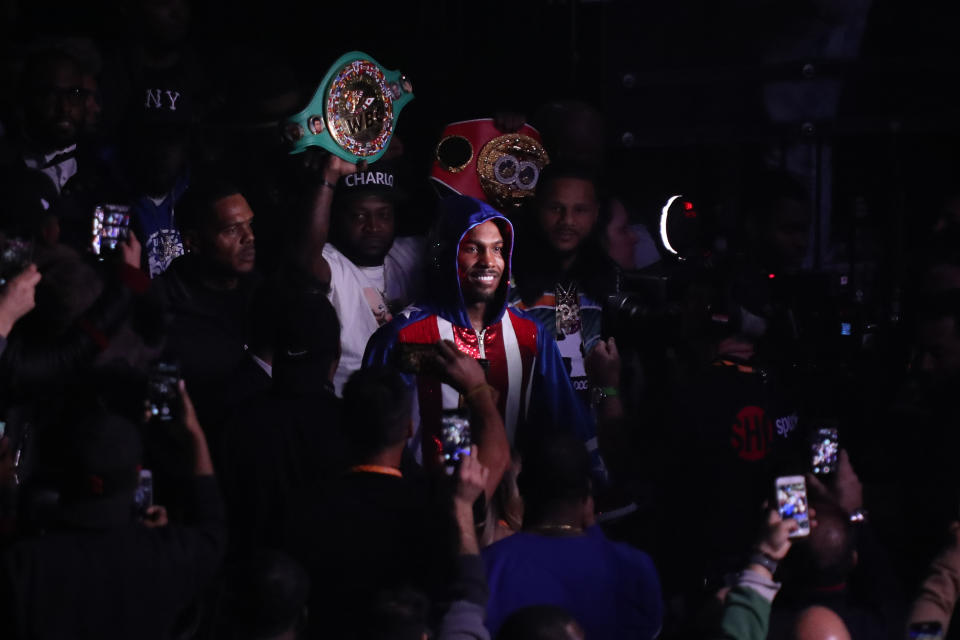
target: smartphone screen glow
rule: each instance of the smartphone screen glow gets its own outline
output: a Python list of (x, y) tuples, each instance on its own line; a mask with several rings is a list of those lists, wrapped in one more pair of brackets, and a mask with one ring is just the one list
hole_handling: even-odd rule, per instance
[(807, 535), (810, 529), (809, 520), (807, 495), (805, 482), (802, 476), (792, 476), (778, 479), (776, 490), (777, 496), (778, 512), (783, 519), (794, 519), (800, 528), (790, 536), (793, 537)]

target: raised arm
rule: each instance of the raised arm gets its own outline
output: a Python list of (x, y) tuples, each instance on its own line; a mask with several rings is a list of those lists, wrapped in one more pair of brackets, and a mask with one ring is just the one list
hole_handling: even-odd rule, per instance
[(310, 155), (304, 159), (308, 167), (315, 165), (319, 166), (316, 184), (309, 199), (307, 223), (298, 253), (298, 262), (301, 268), (325, 285), (329, 285), (331, 277), (329, 266), (321, 253), (328, 239), (333, 199), (338, 180), (343, 176), (365, 168), (367, 162), (363, 161), (355, 165), (332, 154), (327, 154), (322, 159), (318, 159), (322, 152), (309, 148), (306, 153)]
[(791, 546), (789, 534), (798, 527), (794, 520), (782, 520), (777, 512), (771, 511), (768, 515), (765, 531), (755, 547), (755, 553), (745, 568), (739, 575), (736, 583), (726, 596), (719, 626), (716, 632), (711, 635), (711, 640), (761, 640), (767, 637), (772, 602), (781, 586), (773, 581), (773, 571), (778, 563), (786, 556)]
[(16, 322), (35, 307), (35, 288), (42, 277), (34, 264), (30, 264), (25, 271), (10, 280), (0, 291), (0, 339), (6, 339)]

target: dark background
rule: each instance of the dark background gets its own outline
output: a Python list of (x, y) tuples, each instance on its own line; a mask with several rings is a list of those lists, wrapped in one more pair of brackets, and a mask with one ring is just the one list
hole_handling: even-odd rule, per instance
[[(578, 98), (597, 106), (606, 118), (607, 182), (649, 216), (661, 196), (682, 188), (720, 209), (736, 210), (750, 191), (745, 177), (768, 149), (800, 142), (831, 145), (834, 153), (832, 239), (848, 237), (856, 198), (867, 204), (865, 218), (887, 248), (914, 241), (927, 226), (942, 195), (951, 191), (958, 166), (956, 81), (960, 50), (957, 45), (957, 10), (929, 4), (890, 1), (856, 2), (741, 0), (720, 3), (708, 0), (683, 0), (667, 2), (529, 0), (477, 2), (455, 0), (318, 2), (209, 0), (193, 3), (192, 45), (221, 62), (225, 82), (244, 83), (243, 65), (265, 58), (291, 67), (306, 85), (317, 82), (337, 55), (353, 48), (369, 52), (388, 68), (401, 69), (413, 79), (417, 98), (401, 118), (400, 133), (407, 144), (429, 151), (444, 123), (508, 108), (531, 115), (547, 98)], [(126, 39), (123, 3), (102, 1), (6, 0), (0, 4), (0, 34), (8, 51), (37, 34), (91, 35), (109, 52)], [(768, 123), (761, 100), (762, 85), (775, 80), (803, 80), (824, 77), (841, 79), (843, 88), (836, 116), (815, 123), (814, 134), (804, 134), (801, 122)], [(856, 58), (825, 61), (794, 46), (793, 56), (771, 64), (767, 55), (814, 25), (828, 25), (849, 19), (843, 7), (866, 6), (866, 25)], [(813, 74), (803, 75), (804, 64), (812, 64)]]

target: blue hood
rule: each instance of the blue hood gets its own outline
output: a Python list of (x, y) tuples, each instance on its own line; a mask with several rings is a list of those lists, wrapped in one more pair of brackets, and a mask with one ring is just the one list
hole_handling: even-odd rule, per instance
[(499, 308), (495, 317), (497, 321), (501, 318), (507, 303), (514, 239), (513, 227), (509, 220), (489, 205), (471, 197), (457, 195), (445, 198), (440, 202), (434, 248), (434, 259), (431, 265), (429, 296), (431, 307), (440, 315), (454, 324), (463, 327), (471, 327), (459, 281), (457, 259), (458, 249), (463, 239), (474, 227), (491, 220), (495, 221), (503, 236), (505, 250), (505, 267), (496, 295), (496, 304)]

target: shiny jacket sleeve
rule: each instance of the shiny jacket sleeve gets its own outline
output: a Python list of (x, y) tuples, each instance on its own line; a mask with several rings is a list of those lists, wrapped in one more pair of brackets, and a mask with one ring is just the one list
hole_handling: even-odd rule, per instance
[(401, 324), (396, 319), (378, 328), (368, 341), (362, 361), (362, 367), (367, 367), (390, 364), (392, 363), (392, 353), (397, 341), (398, 333)]
[(554, 338), (544, 331), (538, 330), (536, 365), (532, 375), (530, 406), (527, 422), (537, 430), (545, 430), (553, 432), (569, 432), (580, 438), (591, 450), (596, 449), (596, 426), (593, 418), (582, 400), (576, 395)]

